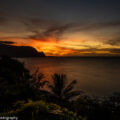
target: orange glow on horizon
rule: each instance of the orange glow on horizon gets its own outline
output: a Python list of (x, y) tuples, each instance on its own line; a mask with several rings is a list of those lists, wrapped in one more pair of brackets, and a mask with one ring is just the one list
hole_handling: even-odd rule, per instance
[(20, 46), (29, 46), (33, 47), (39, 52), (43, 51), (44, 52), (46, 56), (90, 56), (94, 55), (92, 56), (107, 55), (120, 55), (119, 53), (112, 53), (112, 52), (108, 50), (112, 48), (118, 48), (116, 47), (115, 47), (105, 44), (101, 46), (103, 47), (99, 48), (95, 48), (95, 49), (93, 48), (102, 44), (98, 41), (98, 42), (91, 41), (87, 41), (87, 42), (83, 40), (80, 39), (74, 40), (74, 38), (71, 38), (69, 41), (68, 39), (64, 40), (57, 40), (54, 37), (48, 38), (44, 40), (42, 39), (36, 39), (38, 40), (32, 39), (28, 39), (24, 40), (26, 39), (16, 38), (7, 38), (8, 41), (11, 41), (16, 42), (11, 45)]

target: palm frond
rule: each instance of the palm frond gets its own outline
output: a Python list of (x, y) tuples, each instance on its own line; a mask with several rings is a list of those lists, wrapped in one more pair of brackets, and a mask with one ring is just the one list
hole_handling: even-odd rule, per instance
[(74, 87), (74, 86), (77, 82), (78, 81), (74, 80), (69, 84), (66, 86), (66, 75), (64, 74), (58, 74), (56, 73), (52, 75), (53, 83), (54, 84), (50, 84), (48, 87), (50, 88), (50, 91), (55, 98), (55, 95), (57, 99), (58, 98), (62, 100), (68, 100), (77, 96), (81, 94), (81, 91), (72, 91)]
[(63, 94), (66, 94), (70, 92), (74, 87), (74, 86), (77, 82), (78, 81), (74, 80), (64, 89)]
[(57, 74), (55, 73), (52, 77), (53, 81), (53, 85), (55, 89), (54, 90), (56, 93), (57, 94), (61, 95), (65, 86), (66, 76), (67, 75), (61, 74)]
[(43, 87), (50, 82), (48, 81), (44, 80), (46, 81), (41, 82), (41, 87)]
[(43, 73), (39, 73), (38, 76), (38, 81), (40, 81), (44, 78), (44, 74)]
[(74, 98), (75, 97), (79, 96), (82, 92), (83, 91), (73, 91), (65, 95), (65, 100), (69, 100)]

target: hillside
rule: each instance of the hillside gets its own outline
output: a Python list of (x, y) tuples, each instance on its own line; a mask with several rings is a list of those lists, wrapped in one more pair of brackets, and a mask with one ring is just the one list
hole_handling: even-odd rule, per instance
[(46, 55), (42, 52), (38, 52), (35, 48), (27, 46), (16, 46), (5, 44), (0, 44), (0, 56), (4, 56), (15, 57), (43, 57)]

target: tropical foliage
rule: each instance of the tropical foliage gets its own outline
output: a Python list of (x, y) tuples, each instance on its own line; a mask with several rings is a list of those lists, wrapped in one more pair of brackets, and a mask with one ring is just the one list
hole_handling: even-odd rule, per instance
[[(6, 57), (2, 57), (4, 58), (0, 58), (0, 117), (5, 116), (16, 116), (21, 120), (41, 120), (39, 119), (46, 120), (120, 120), (120, 93), (114, 93), (112, 96), (104, 98), (101, 99), (88, 96), (84, 94), (80, 91), (75, 91), (74, 88), (77, 81), (75, 80), (68, 84), (67, 82), (67, 78), (65, 74), (58, 74), (56, 73), (52, 75), (52, 83), (47, 82), (50, 80), (44, 80), (45, 76), (37, 70), (34, 74), (30, 75), (29, 71), (24, 67), (24, 64), (14, 59), (13, 59)], [(45, 85), (48, 86), (48, 89), (44, 89)]]
[(34, 101), (30, 100), (27, 102), (20, 101), (16, 103), (15, 102), (14, 109), (14, 110), (9, 111), (5, 113), (0, 113), (0, 116), (16, 116), (21, 120), (41, 120), (39, 119), (46, 120), (54, 120), (52, 119), (57, 120), (84, 120), (86, 119), (80, 116), (77, 116), (74, 112), (70, 111), (66, 108), (62, 108), (58, 105), (51, 103), (47, 103), (43, 101), (38, 101), (32, 102)]
[(49, 87), (51, 91), (52, 92), (50, 92), (52, 97), (61, 101), (65, 101), (63, 100), (68, 101), (71, 99), (72, 99), (77, 96), (80, 95), (81, 91), (73, 91), (74, 85), (78, 82), (75, 80), (73, 80), (70, 84), (66, 85), (66, 80), (67, 82), (66, 78), (67, 79), (65, 74), (59, 74), (55, 73), (53, 76), (52, 74), (53, 84), (49, 85)]

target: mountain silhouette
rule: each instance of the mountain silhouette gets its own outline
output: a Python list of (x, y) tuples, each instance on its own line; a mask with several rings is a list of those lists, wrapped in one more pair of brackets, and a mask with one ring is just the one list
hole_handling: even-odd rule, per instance
[(28, 46), (15, 46), (8, 44), (4, 43), (0, 43), (0, 56), (4, 56), (15, 57), (43, 57), (46, 55), (42, 52), (38, 52), (35, 48)]

